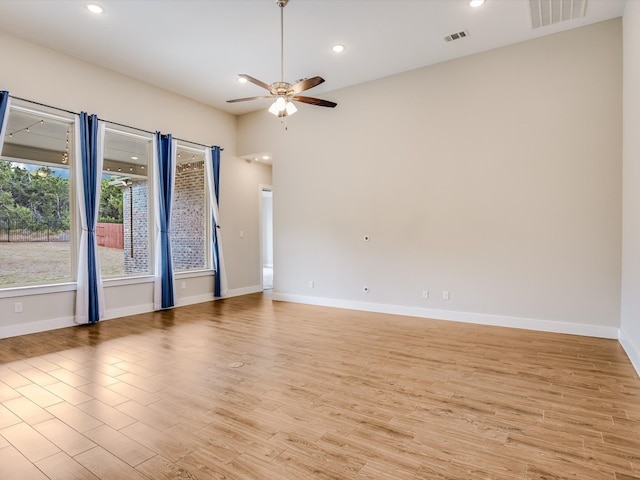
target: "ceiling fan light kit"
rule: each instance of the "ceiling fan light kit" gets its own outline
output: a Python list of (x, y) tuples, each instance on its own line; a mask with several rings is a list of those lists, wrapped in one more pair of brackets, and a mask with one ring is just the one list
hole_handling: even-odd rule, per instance
[(280, 7), (281, 31), (281, 81), (268, 84), (245, 74), (240, 74), (239, 78), (243, 83), (250, 82), (267, 90), (269, 95), (235, 99), (226, 101), (229, 103), (247, 101), (264, 98), (273, 98), (275, 99), (267, 111), (282, 119), (283, 118), (293, 114), (298, 110), (292, 101), (296, 101), (312, 105), (333, 108), (338, 105), (334, 102), (316, 98), (297, 95), (324, 82), (324, 78), (317, 76), (301, 80), (294, 84), (289, 83), (284, 81), (284, 7), (288, 4), (289, 0), (276, 0), (276, 4)]

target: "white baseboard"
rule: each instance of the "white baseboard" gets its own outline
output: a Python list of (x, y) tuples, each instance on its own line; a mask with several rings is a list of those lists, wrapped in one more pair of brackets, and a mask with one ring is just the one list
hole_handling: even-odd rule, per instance
[(620, 343), (625, 351), (636, 371), (639, 377), (640, 375), (640, 349), (634, 345), (628, 337), (623, 330), (620, 330), (618, 339)]
[(0, 338), (6, 338), (52, 330), (78, 325), (74, 322), (74, 317), (63, 317), (61, 318), (51, 319), (33, 322), (28, 322), (0, 327)]
[(347, 309), (434, 319), (495, 326), (509, 327), (549, 332), (570, 334), (611, 339), (618, 339), (618, 327), (612, 327), (535, 319), (465, 312), (421, 308), (387, 304), (382, 304), (316, 297), (312, 297), (277, 293), (273, 292), (272, 296), (273, 300), (284, 301)]
[(154, 310), (154, 305), (151, 303), (147, 304), (137, 305), (134, 306), (116, 309), (107, 309), (104, 316), (103, 320), (109, 320), (117, 318), (151, 312)]
[[(78, 326), (73, 316), (32, 322), (29, 322), (0, 327), (0, 338), (6, 338), (58, 329), (62, 328)], [(138, 305), (131, 307), (107, 310), (102, 321), (150, 312), (154, 309), (153, 303), (152, 304)]]
[(201, 294), (203, 295), (192, 296), (181, 298), (176, 299), (175, 306), (178, 307), (207, 302), (211, 301), (215, 299), (213, 293)]
[[(5, 326), (0, 326), (0, 339), (58, 329), (68, 327), (77, 326), (73, 316), (32, 322), (18, 323)], [(122, 308), (110, 309), (105, 310), (103, 321), (139, 314), (153, 312), (155, 306), (151, 303)], [(178, 307), (211, 301), (215, 299), (212, 292), (206, 294), (186, 297), (176, 299), (175, 306)], [(224, 297), (238, 296), (255, 293), (262, 291), (262, 287), (259, 285), (229, 291)]]
[(223, 297), (232, 297), (246, 295), (256, 293), (263, 292), (263, 287), (260, 285), (253, 286), (247, 287), (242, 288), (229, 290)]

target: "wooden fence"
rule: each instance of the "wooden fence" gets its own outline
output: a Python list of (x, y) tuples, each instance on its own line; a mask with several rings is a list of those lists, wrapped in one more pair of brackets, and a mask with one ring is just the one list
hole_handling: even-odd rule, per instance
[(98, 223), (96, 231), (97, 242), (99, 246), (103, 246), (111, 248), (124, 249), (124, 233), (123, 224), (107, 223)]

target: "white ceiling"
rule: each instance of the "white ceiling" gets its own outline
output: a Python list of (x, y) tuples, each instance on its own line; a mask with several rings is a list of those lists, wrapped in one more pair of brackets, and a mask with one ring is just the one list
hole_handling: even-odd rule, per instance
[[(93, 15), (85, 8), (87, 0), (0, 0), (0, 29), (24, 38), (192, 98), (234, 114), (241, 114), (268, 106), (268, 100), (228, 104), (227, 99), (263, 95), (265, 91), (254, 85), (237, 83), (237, 74), (244, 73), (268, 83), (280, 80), (280, 12), (275, 0), (95, 0), (106, 9), (103, 15)], [(536, 29), (531, 28), (530, 0), (487, 0), (483, 7), (471, 9), (467, 0), (291, 0), (284, 12), (285, 46), (285, 81), (292, 83), (299, 79), (320, 75), (327, 81), (304, 94), (331, 100), (331, 91), (370, 80), (553, 33), (621, 16), (626, 0), (587, 0), (586, 17)], [(470, 37), (446, 43), (444, 36), (467, 29)], [(337, 43), (345, 44), (346, 51), (338, 56), (330, 48)], [(567, 4), (572, 0), (552, 0)]]

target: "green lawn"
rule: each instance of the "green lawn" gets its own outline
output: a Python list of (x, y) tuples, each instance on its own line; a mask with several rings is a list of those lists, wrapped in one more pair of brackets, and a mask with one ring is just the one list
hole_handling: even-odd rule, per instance
[[(71, 281), (71, 275), (70, 271), (71, 259), (70, 243), (66, 242), (0, 242), (0, 286), (17, 286), (38, 285)], [(103, 277), (121, 276), (124, 271), (124, 250), (98, 246)]]

